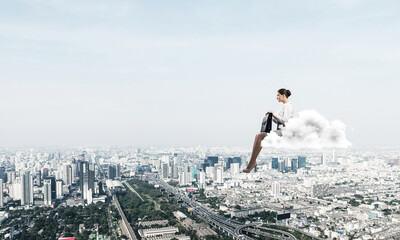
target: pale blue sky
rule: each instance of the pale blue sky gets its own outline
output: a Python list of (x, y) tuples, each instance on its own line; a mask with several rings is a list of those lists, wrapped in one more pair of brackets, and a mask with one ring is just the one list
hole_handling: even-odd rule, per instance
[(279, 106), (275, 99), (276, 91), (283, 86), (293, 92), (291, 99), (296, 112), (307, 109), (315, 109), (329, 119), (339, 119), (348, 126), (348, 139), (356, 146), (400, 146), (399, 110), (400, 67), (400, 1), (373, 1), (351, 0), (329, 1), (164, 1), (110, 1), (40, 0), (10, 1), (0, 0), (0, 145), (111, 144), (144, 145), (251, 145), (255, 134), (259, 129), (262, 116), (268, 110), (277, 110)]

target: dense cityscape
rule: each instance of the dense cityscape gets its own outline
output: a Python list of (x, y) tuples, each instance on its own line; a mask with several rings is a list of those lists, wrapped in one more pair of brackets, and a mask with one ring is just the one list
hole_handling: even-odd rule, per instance
[(246, 174), (241, 171), (247, 164), (250, 154), (248, 148), (232, 147), (91, 147), (65, 148), (5, 148), (0, 151), (0, 224), (0, 239), (7, 239), (218, 239), (400, 239), (400, 201), (399, 194), (400, 151), (396, 149), (364, 149), (354, 148), (345, 150), (283, 151), (265, 150), (258, 159), (258, 171)]

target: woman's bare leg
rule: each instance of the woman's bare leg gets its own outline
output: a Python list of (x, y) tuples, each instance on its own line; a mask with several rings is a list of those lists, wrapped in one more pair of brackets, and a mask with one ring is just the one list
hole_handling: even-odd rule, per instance
[(256, 161), (256, 157), (257, 158), (262, 148), (261, 145), (262, 140), (265, 138), (265, 134), (262, 132), (261, 132), (256, 135), (255, 140), (253, 145), (253, 149), (250, 161), (249, 163), (253, 163), (253, 165)]
[(249, 162), (247, 168), (248, 169), (255, 165), (256, 164), (256, 160), (262, 148), (261, 145), (262, 140), (265, 138), (265, 135), (262, 131), (255, 136), (255, 141), (254, 139), (252, 154)]

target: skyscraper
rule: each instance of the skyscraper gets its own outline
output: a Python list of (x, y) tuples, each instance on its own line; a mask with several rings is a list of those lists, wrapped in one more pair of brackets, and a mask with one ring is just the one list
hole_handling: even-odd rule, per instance
[(43, 175), (42, 173), (43, 178), (48, 176), (49, 175), (48, 171), (49, 172), (48, 168), (43, 168)]
[(116, 164), (115, 169), (116, 167), (116, 178), (120, 178), (121, 176), (121, 169), (120, 164)]
[(204, 171), (200, 171), (199, 183), (199, 187), (202, 188), (204, 188), (205, 184), (205, 176), (206, 178), (205, 173)]
[(298, 160), (297, 158), (293, 158), (292, 160), (291, 158), (291, 170), (294, 172), (296, 172), (298, 168)]
[(83, 162), (80, 162), (79, 175), (79, 184), (83, 199), (87, 199), (87, 192), (89, 188), (89, 163), (85, 161), (81, 161)]
[(211, 167), (212, 166), (213, 166), (218, 163), (218, 156), (208, 156), (206, 160), (206, 162), (209, 162)]
[(171, 167), (171, 177), (174, 179), (178, 178), (178, 167), (174, 162)]
[(44, 180), (43, 192), (44, 196), (44, 205), (48, 205), (48, 206), (52, 204), (52, 183), (51, 179), (47, 179), (49, 178), (45, 179)]
[(108, 179), (114, 180), (116, 176), (116, 169), (113, 165), (109, 164), (108, 167)]
[(236, 163), (238, 163), (240, 165), (242, 161), (241, 157), (232, 157), (234, 158), (229, 157), (227, 161), (226, 168), (227, 170), (231, 168), (231, 164)]
[(49, 177), (45, 177), (44, 179), (48, 179), (51, 180), (51, 196), (52, 200), (55, 200), (56, 198), (56, 181), (54, 176), (47, 176)]
[(33, 179), (31, 173), (30, 175), (30, 171), (26, 171), (21, 177), (21, 185), (20, 183), (21, 189), (21, 205), (33, 205)]
[(37, 186), (41, 186), (42, 182), (41, 181), (41, 171), (39, 170), (40, 171), (36, 171), (35, 178), (35, 183)]
[(3, 179), (0, 178), (0, 207), (3, 207)]
[(65, 185), (71, 185), (72, 183), (72, 169), (71, 165), (67, 164), (65, 166), (64, 164), (63, 174), (63, 178)]
[(279, 173), (280, 172), (284, 172), (286, 168), (285, 163), (285, 161), (283, 160), (281, 161), (279, 161), (278, 168)]
[(232, 163), (230, 166), (231, 173), (234, 174), (238, 174), (240, 172), (239, 168), (239, 166), (240, 168), (239, 163)]
[(276, 197), (280, 196), (280, 183), (278, 182), (274, 182), (272, 185), (271, 190), (271, 194)]
[(4, 180), (3, 181), (3, 182), (7, 182), (7, 174), (4, 167), (0, 167), (0, 179)]
[(216, 169), (216, 182), (220, 184), (223, 184), (224, 183), (223, 172), (224, 174), (223, 166), (218, 166)]
[(298, 156), (298, 168), (302, 168), (306, 167), (306, 157), (302, 156)]
[(168, 174), (169, 170), (168, 163), (163, 163), (162, 168), (162, 177), (163, 179), (167, 179), (168, 178)]
[(63, 182), (61, 180), (57, 180), (56, 183), (56, 198), (58, 199), (62, 197), (63, 195)]
[(179, 185), (183, 186), (188, 184), (187, 181), (187, 172), (183, 171), (179, 172)]
[(272, 169), (278, 169), (279, 167), (279, 159), (277, 158), (272, 158)]

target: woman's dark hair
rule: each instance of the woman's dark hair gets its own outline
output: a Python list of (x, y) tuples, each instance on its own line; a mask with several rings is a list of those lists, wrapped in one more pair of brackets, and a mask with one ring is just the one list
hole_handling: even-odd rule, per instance
[(290, 90), (283, 88), (281, 89), (279, 89), (278, 92), (279, 94), (284, 95), (285, 95), (288, 99), (291, 94)]

